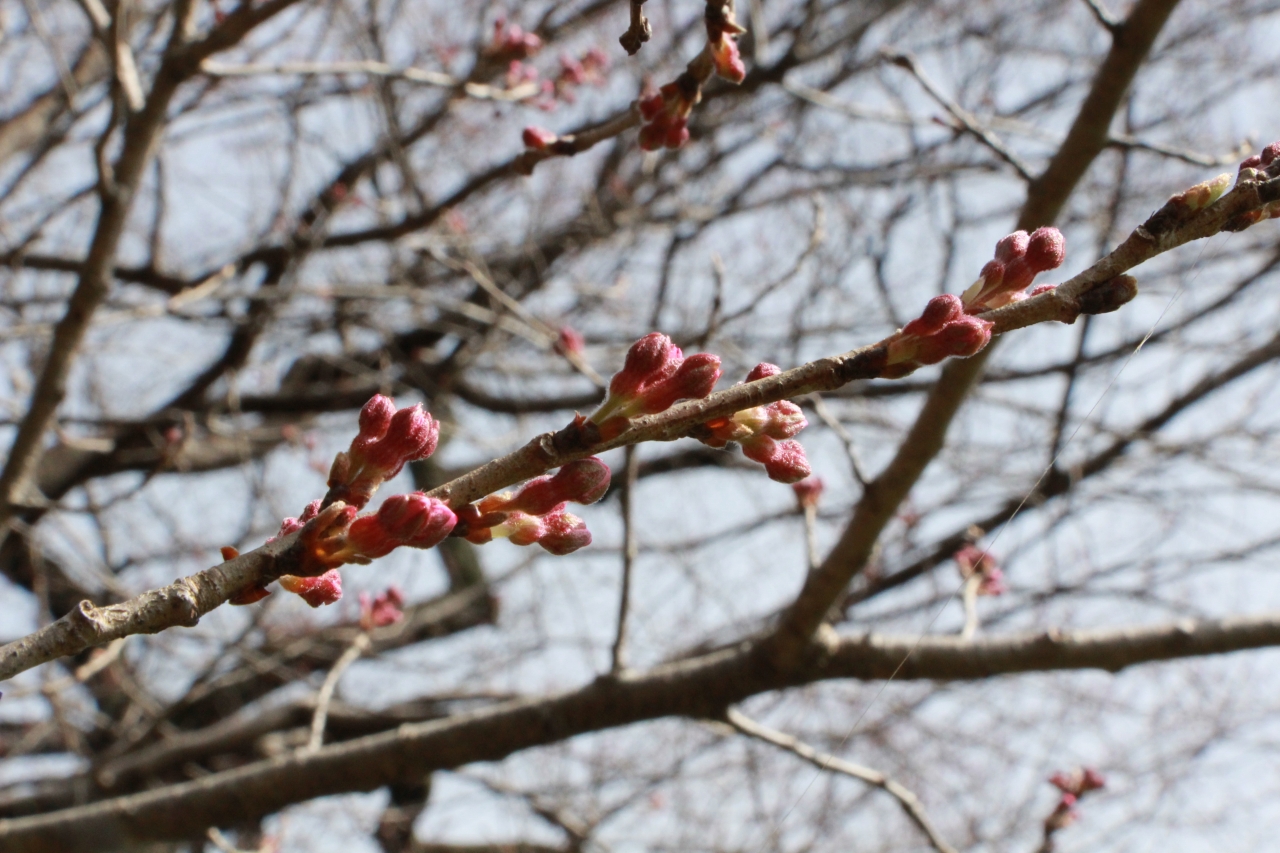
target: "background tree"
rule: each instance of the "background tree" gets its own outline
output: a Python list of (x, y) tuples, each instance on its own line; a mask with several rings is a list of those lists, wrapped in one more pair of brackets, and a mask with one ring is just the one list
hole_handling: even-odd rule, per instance
[[(1253, 847), (1276, 832), (1272, 652), (1203, 657), (1280, 643), (1273, 598), (1276, 318), (1275, 149), (1275, 2), (1083, 2), (560, 2), (522, 4), (292, 0), (0, 2), (0, 232), (6, 457), (0, 479), (7, 682), (0, 706), (0, 850), (1010, 850)], [(361, 460), (391, 412), (374, 394), (425, 405), (370, 483), (406, 460), (356, 528), (334, 502), (308, 529), (286, 523), (325, 495), (335, 453)], [(595, 455), (613, 470), (608, 493), (579, 511), (595, 542), (564, 557), (487, 537), (581, 545), (581, 526), (551, 529), (531, 496), (469, 504)], [(681, 385), (660, 387), (635, 364), (595, 422), (588, 422), (634, 342), (658, 330), (690, 355)], [(310, 578), (386, 551), (384, 558), (340, 568), (344, 597), (317, 610), (272, 582), (330, 601)], [(811, 481), (787, 487), (802, 471), (787, 439), (801, 410)], [(358, 466), (334, 470), (327, 499), (353, 502)], [(1002, 305), (1037, 272), (1056, 289)], [(676, 364), (665, 340), (650, 338), (656, 372)], [(588, 486), (536, 486), (585, 502)]]

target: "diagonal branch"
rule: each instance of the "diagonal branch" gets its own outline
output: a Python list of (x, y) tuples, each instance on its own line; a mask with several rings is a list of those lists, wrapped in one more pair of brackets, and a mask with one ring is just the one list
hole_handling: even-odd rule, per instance
[(811, 746), (785, 733), (765, 726), (732, 708), (726, 710), (725, 719), (732, 728), (743, 734), (787, 751), (801, 758), (823, 771), (830, 771), (851, 777), (884, 790), (896, 799), (907, 816), (923, 833), (932, 847), (939, 853), (959, 853), (956, 849), (946, 842), (933, 825), (917, 796), (904, 786), (875, 769), (856, 764), (832, 755), (819, 752)]

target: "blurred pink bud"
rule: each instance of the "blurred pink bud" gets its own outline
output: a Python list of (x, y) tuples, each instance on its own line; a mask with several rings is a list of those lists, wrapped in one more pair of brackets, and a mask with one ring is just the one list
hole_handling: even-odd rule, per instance
[(553, 345), (554, 349), (562, 355), (575, 354), (581, 354), (585, 347), (585, 340), (582, 334), (568, 325), (560, 327), (557, 338)]
[(341, 575), (337, 569), (332, 569), (317, 577), (299, 577), (291, 575), (283, 575), (278, 579), (282, 588), (301, 597), (313, 608), (334, 603), (342, 598), (342, 586)]
[(811, 476), (805, 479), (793, 484), (792, 487), (801, 508), (807, 509), (816, 507), (825, 488), (823, 480), (816, 476)]
[(1104, 776), (1095, 769), (1091, 768), (1084, 768), (1082, 776), (1081, 792), (1100, 789), (1106, 787), (1106, 781)]
[(545, 151), (553, 144), (558, 141), (558, 136), (550, 130), (536, 126), (527, 126), (522, 133), (522, 141), (527, 148), (540, 151)]
[(924, 337), (936, 334), (948, 323), (963, 315), (963, 306), (959, 297), (954, 294), (943, 294), (930, 299), (920, 317), (907, 324), (902, 330), (904, 334)]
[(715, 68), (716, 74), (734, 84), (739, 84), (745, 79), (746, 70), (736, 41), (726, 35), (722, 37), (717, 41), (710, 44), (713, 63)]
[(769, 363), (758, 363), (747, 375), (745, 381), (750, 382), (771, 376), (777, 375), (782, 372), (781, 368), (776, 365)]
[(383, 627), (399, 621), (404, 617), (402, 609), (404, 598), (398, 587), (392, 585), (374, 599), (366, 592), (362, 592), (359, 597), (361, 614), (360, 619), (360, 626), (366, 630), (376, 627)]
[(663, 109), (665, 102), (663, 95), (660, 93), (655, 93), (647, 97), (642, 98), (639, 103), (639, 108), (642, 118), (647, 122), (652, 121)]

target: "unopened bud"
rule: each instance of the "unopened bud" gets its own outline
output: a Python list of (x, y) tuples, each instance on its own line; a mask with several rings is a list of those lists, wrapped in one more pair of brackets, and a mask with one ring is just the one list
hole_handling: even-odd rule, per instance
[(605, 494), (610, 484), (611, 474), (610, 468), (597, 458), (591, 457), (565, 464), (554, 476), (540, 477), (530, 481), (520, 488), (514, 495), (509, 493), (487, 497), (478, 504), (479, 513), (507, 512), (518, 511), (534, 516), (545, 515), (566, 502), (585, 504), (593, 503)]
[(317, 577), (301, 577), (290, 575), (283, 575), (278, 579), (282, 588), (301, 597), (313, 608), (334, 603), (342, 598), (342, 586), (341, 575), (337, 569), (332, 569)]
[(812, 476), (791, 485), (801, 508), (806, 509), (816, 508), (825, 487), (822, 479), (816, 476)]
[(783, 439), (792, 438), (807, 426), (807, 421), (800, 407), (788, 401), (779, 401), (764, 407), (768, 417), (762, 431), (767, 435), (775, 439)]
[(592, 537), (583, 520), (569, 513), (560, 512), (549, 515), (544, 519), (545, 531), (537, 543), (546, 551), (554, 555), (564, 556), (592, 543)]
[(758, 363), (747, 375), (745, 381), (750, 382), (771, 376), (780, 374), (782, 372), (781, 368), (776, 365), (769, 363)]
[(540, 151), (545, 151), (553, 144), (558, 141), (558, 136), (552, 131), (536, 126), (527, 126), (522, 133), (522, 141), (527, 148)]
[(681, 399), (700, 399), (710, 394), (721, 374), (719, 357), (708, 353), (698, 353), (683, 360), (673, 375), (641, 391), (633, 406), (623, 407), (630, 413), (655, 414), (664, 411)]
[(963, 305), (960, 298), (954, 294), (943, 294), (930, 299), (920, 317), (907, 324), (902, 330), (903, 334), (924, 337), (936, 334), (949, 322), (963, 315)]

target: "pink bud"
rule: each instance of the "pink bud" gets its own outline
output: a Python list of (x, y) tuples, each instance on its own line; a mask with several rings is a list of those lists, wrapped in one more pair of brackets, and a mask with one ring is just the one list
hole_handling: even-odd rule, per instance
[(1057, 228), (1049, 226), (1037, 229), (1030, 235), (1025, 256), (1026, 263), (1036, 274), (1060, 267), (1065, 258), (1065, 239)]
[(741, 57), (737, 43), (732, 39), (724, 35), (716, 42), (710, 43), (713, 62), (717, 75), (734, 84), (738, 84), (742, 82), (746, 75), (745, 65)]
[(665, 101), (662, 93), (657, 93), (641, 99), (639, 103), (639, 108), (642, 118), (647, 122), (653, 121), (658, 114), (662, 111), (665, 105)]
[(1076, 786), (1075, 781), (1067, 774), (1061, 771), (1056, 771), (1048, 780), (1050, 783), (1064, 792), (1069, 792), (1074, 790)]
[(676, 353), (675, 358), (679, 358), (679, 349), (674, 346), (668, 336), (655, 332), (640, 339), (629, 350), (622, 370), (615, 374), (610, 383), (610, 395), (631, 395), (648, 382), (652, 382), (655, 374), (662, 370), (673, 359), (672, 350)]
[(279, 578), (280, 585), (285, 590), (299, 595), (313, 608), (334, 603), (342, 598), (342, 586), (341, 575), (337, 569), (332, 569), (317, 577), (299, 577), (291, 575), (284, 575)]
[(792, 487), (801, 508), (816, 508), (825, 487), (822, 478), (811, 476), (801, 481), (793, 484)]
[(963, 315), (963, 305), (959, 297), (954, 294), (943, 294), (930, 299), (920, 317), (907, 324), (903, 329), (904, 334), (923, 337), (935, 334), (949, 322)]
[(683, 118), (679, 118), (674, 120), (663, 136), (663, 143), (664, 147), (674, 150), (679, 148), (690, 139), (690, 133), (687, 126), (687, 121)]
[(748, 373), (745, 381), (750, 382), (771, 376), (780, 374), (782, 372), (781, 368), (776, 365), (769, 363), (759, 363)]
[(1051, 284), (1043, 284), (1035, 286), (1029, 293), (1028, 296), (1032, 297), (1041, 295), (1042, 294), (1050, 292), (1056, 289), (1057, 285)]
[(404, 617), (402, 609), (404, 598), (398, 587), (393, 585), (375, 598), (371, 598), (367, 592), (362, 592), (359, 597), (361, 613), (360, 622), (361, 627), (367, 630), (374, 627), (383, 627), (399, 621)]
[(581, 333), (566, 325), (559, 329), (557, 339), (553, 345), (556, 351), (562, 355), (575, 354), (581, 354), (585, 347), (585, 340)]
[(1105, 777), (1095, 769), (1091, 768), (1084, 768), (1081, 786), (1081, 790), (1086, 791), (1100, 789), (1105, 787), (1106, 783)]
[(558, 141), (558, 136), (550, 130), (535, 126), (527, 126), (522, 133), (522, 141), (526, 147), (534, 150), (545, 151), (553, 144)]
[(807, 421), (800, 407), (788, 401), (779, 401), (764, 407), (768, 418), (763, 428), (764, 433), (774, 439), (783, 439), (792, 438), (807, 426)]
[(980, 277), (983, 283), (983, 289), (992, 289), (997, 287), (1002, 283), (1005, 273), (1005, 265), (997, 260), (991, 260), (984, 265), (980, 273)]
[(1270, 166), (1280, 155), (1280, 141), (1276, 141), (1265, 147), (1259, 156), (1260, 163), (1264, 166)]
[(513, 544), (521, 546), (527, 546), (539, 541), (545, 532), (545, 523), (544, 519), (519, 512), (511, 512), (503, 523), (493, 528), (493, 535), (506, 535)]
[(643, 390), (637, 398), (635, 407), (643, 414), (654, 414), (664, 411), (680, 399), (700, 399), (710, 394), (721, 374), (719, 357), (708, 353), (698, 353), (684, 360), (673, 375)]
[(386, 435), (396, 410), (394, 403), (390, 398), (380, 394), (376, 394), (365, 404), (360, 413), (358, 421), (359, 427), (359, 438), (369, 440), (377, 440)]
[(777, 443), (777, 449), (772, 459), (765, 463), (766, 471), (771, 480), (786, 484), (793, 484), (803, 480), (811, 475), (811, 469), (802, 445), (798, 442), (793, 440), (786, 440)]
[(1012, 261), (1022, 257), (1026, 254), (1030, 239), (1028, 233), (1024, 231), (1016, 231), (997, 242), (994, 256), (996, 260), (1007, 266)]
[(582, 519), (568, 513), (560, 512), (550, 514), (544, 518), (545, 530), (538, 543), (543, 549), (554, 555), (564, 556), (590, 544), (593, 538)]

